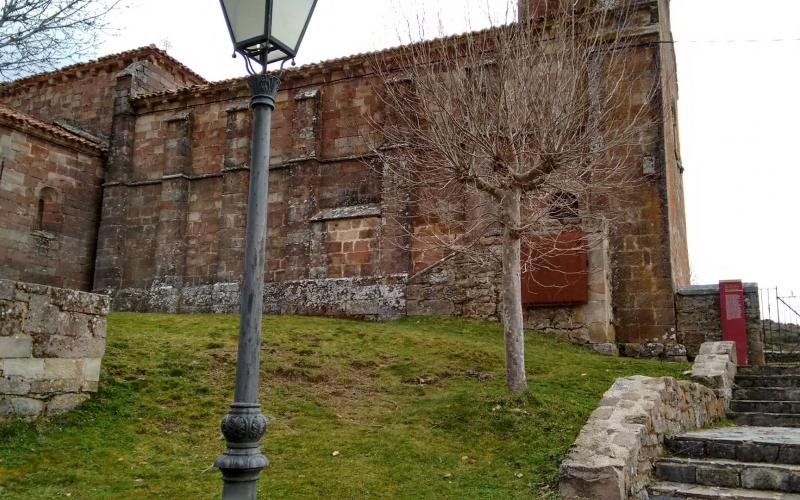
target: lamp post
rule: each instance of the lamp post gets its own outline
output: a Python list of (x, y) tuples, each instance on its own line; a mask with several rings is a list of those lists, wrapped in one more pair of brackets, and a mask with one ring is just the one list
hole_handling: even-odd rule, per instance
[(219, 0), (236, 52), (244, 56), (249, 76), (253, 125), (243, 279), (240, 302), (240, 325), (234, 401), (229, 412), (222, 420), (221, 429), (227, 441), (226, 451), (215, 460), (214, 465), (221, 470), (224, 482), (222, 496), (226, 500), (238, 499), (255, 500), (257, 491), (257, 482), (260, 472), (269, 462), (260, 449), (260, 440), (266, 431), (267, 421), (258, 402), (260, 345), (263, 307), (264, 269), (266, 248), (270, 139), (271, 118), (280, 81), (278, 76), (267, 74), (267, 64), (287, 61), (295, 57), (316, 5), (316, 0)]

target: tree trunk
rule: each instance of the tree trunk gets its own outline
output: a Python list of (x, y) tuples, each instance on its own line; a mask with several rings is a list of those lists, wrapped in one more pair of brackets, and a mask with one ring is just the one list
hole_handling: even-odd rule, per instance
[(523, 316), (521, 296), (521, 244), (519, 232), (521, 218), (520, 205), (521, 195), (519, 189), (508, 193), (503, 202), (506, 222), (503, 238), (503, 319), (505, 350), (506, 376), (508, 390), (515, 394), (521, 393), (527, 390), (525, 369)]

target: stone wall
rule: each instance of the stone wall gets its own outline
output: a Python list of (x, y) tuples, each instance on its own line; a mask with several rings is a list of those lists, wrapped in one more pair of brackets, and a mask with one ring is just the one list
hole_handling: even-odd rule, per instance
[(101, 363), (105, 348), (106, 318), (109, 308), (109, 298), (102, 296), (65, 289), (0, 280), (0, 420), (15, 416), (23, 417), (50, 416), (68, 411), (87, 399), (98, 389)]
[(676, 380), (668, 377), (656, 378), (635, 376), (618, 379), (606, 393), (582, 430), (560, 467), (560, 493), (565, 500), (616, 500), (648, 498), (646, 488), (649, 483), (653, 459), (663, 454), (665, 437), (676, 435), (688, 429), (696, 429), (719, 420), (725, 416), (724, 404), (711, 389), (696, 383)]
[[(264, 308), (266, 314), (289, 314), (346, 317), (370, 320), (387, 320), (396, 319), (406, 314), (405, 285), (406, 275), (379, 277), (299, 280), (265, 283)], [(239, 282), (210, 284), (178, 288), (164, 285), (144, 290), (136, 288), (115, 291), (113, 297), (114, 307), (121, 310), (146, 312), (151, 311), (173, 313), (177, 312), (188, 313), (237, 313), (239, 309)]]
[[(722, 334), (720, 318), (719, 284), (681, 287), (677, 292), (675, 299), (675, 305), (677, 320), (677, 341), (686, 346), (688, 353), (692, 356), (698, 355), (702, 343), (722, 340)], [(748, 350), (748, 356), (751, 364), (763, 366), (765, 362), (764, 353), (764, 342), (760, 314), (759, 294), (757, 284), (744, 284), (745, 302), (745, 312), (747, 324)]]
[(102, 150), (83, 141), (69, 140), (44, 129), (28, 125), (21, 115), (0, 116), (0, 278), (82, 290), (91, 290), (93, 275), (96, 239), (104, 171)]

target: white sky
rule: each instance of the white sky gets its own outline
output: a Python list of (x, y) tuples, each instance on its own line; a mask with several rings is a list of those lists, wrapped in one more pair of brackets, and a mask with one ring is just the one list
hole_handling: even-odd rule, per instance
[[(800, 293), (800, 228), (795, 217), (800, 216), (800, 175), (797, 149), (800, 133), (800, 0), (672, 0), (673, 35), (677, 42), (680, 95), (680, 125), (685, 179), (690, 255), (694, 282), (703, 284), (738, 278)], [(397, 45), (406, 19), (424, 8), (431, 30), (437, 32), (437, 19), (441, 11), (448, 32), (461, 32), (468, 28), (484, 27), (488, 14), (503, 19), (507, 0), (320, 0), (297, 62), (301, 64)], [(131, 0), (131, 7), (119, 13), (113, 21), (119, 32), (108, 38), (100, 52), (106, 54), (155, 43), (205, 77), (216, 80), (245, 74), (242, 59), (232, 60), (229, 39), (217, 0)]]

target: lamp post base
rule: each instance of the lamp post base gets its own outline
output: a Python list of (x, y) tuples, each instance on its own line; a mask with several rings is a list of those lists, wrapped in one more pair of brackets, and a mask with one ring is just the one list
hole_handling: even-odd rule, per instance
[(224, 417), (221, 424), (221, 430), (227, 441), (227, 448), (224, 453), (215, 460), (214, 466), (220, 469), (223, 476), (223, 498), (227, 500), (255, 500), (257, 491), (257, 482), (261, 470), (268, 465), (268, 460), (260, 451), (260, 441), (267, 429), (267, 418), (262, 414), (260, 404), (233, 403), (229, 414)]

